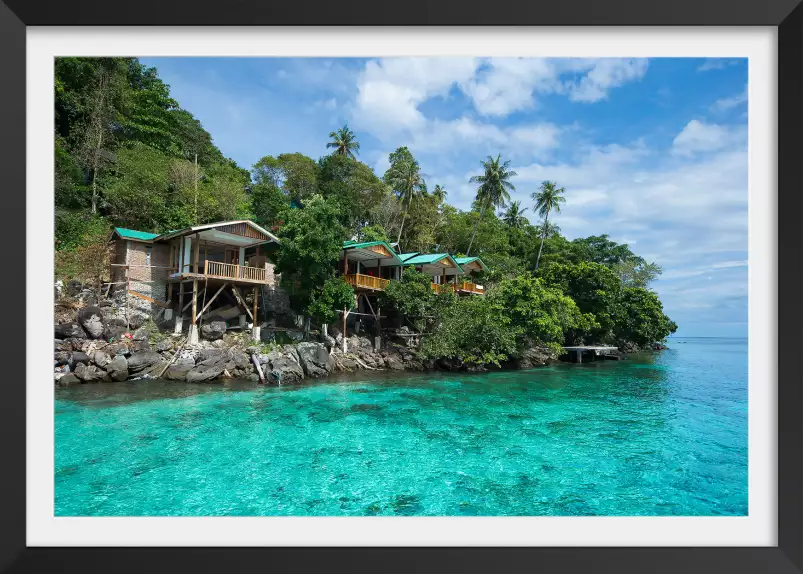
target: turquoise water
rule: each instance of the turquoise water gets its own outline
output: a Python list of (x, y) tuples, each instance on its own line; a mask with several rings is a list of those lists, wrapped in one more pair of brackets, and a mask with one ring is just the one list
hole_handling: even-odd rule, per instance
[(526, 371), (479, 374), (428, 374), (399, 377), (368, 375), (295, 387), (266, 388), (244, 383), (194, 386), (154, 381), (87, 385), (55, 391), (55, 515), (106, 515), (746, 515), (747, 510), (747, 341), (743, 339), (672, 339), (666, 352), (584, 365), (558, 365)]

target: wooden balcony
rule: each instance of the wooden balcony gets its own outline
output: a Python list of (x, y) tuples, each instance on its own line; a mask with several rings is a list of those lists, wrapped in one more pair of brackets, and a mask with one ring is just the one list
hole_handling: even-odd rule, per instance
[(376, 291), (382, 291), (390, 282), (390, 280), (372, 276), (360, 274), (348, 274), (343, 277), (348, 284), (357, 289), (362, 289)]
[(432, 283), (432, 288), (435, 293), (440, 294), (445, 292), (449, 292), (454, 290), (454, 286), (450, 283), (442, 284), (438, 284)]
[(463, 293), (467, 293), (484, 295), (485, 291), (484, 287), (467, 281), (459, 281), (457, 284), (457, 291)]
[(204, 266), (204, 277), (241, 282), (262, 284), (266, 283), (266, 268), (251, 267), (206, 260)]

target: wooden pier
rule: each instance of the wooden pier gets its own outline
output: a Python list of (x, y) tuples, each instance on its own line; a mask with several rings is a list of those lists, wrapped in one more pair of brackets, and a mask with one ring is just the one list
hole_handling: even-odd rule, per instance
[(563, 350), (567, 352), (570, 356), (573, 352), (575, 357), (575, 362), (582, 363), (583, 361), (583, 353), (593, 353), (593, 360), (600, 356), (605, 357), (613, 355), (618, 359), (618, 347), (600, 346), (575, 346), (573, 347), (563, 347)]

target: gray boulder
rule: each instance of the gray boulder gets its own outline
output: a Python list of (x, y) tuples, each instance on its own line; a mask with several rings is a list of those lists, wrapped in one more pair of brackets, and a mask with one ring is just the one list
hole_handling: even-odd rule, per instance
[(149, 315), (143, 312), (138, 311), (134, 311), (129, 314), (128, 323), (131, 329), (135, 330), (141, 328), (149, 318)]
[(211, 364), (223, 360), (225, 356), (225, 352), (220, 349), (213, 349), (201, 349), (197, 356), (196, 362), (199, 363)]
[(160, 362), (163, 358), (157, 352), (151, 351), (135, 351), (127, 360), (128, 371), (133, 374), (140, 373)]
[(248, 355), (239, 350), (233, 349), (230, 354), (232, 360), (235, 364), (235, 368), (242, 369), (247, 369), (251, 368), (252, 364), (250, 359)]
[(115, 357), (119, 355), (125, 356), (129, 356), (131, 353), (131, 348), (125, 342), (121, 342), (108, 345), (105, 350), (110, 356)]
[(69, 341), (65, 341), (57, 339), (55, 340), (54, 349), (56, 351), (65, 351), (70, 352), (74, 349), (72, 345)]
[(105, 369), (111, 379), (115, 381), (126, 381), (129, 375), (128, 366), (128, 362), (123, 355), (118, 355), (106, 364)]
[(384, 360), (387, 367), (393, 370), (404, 370), (405, 366), (401, 359), (398, 355), (393, 354), (389, 354)]
[(217, 364), (205, 365), (198, 364), (186, 373), (186, 381), (192, 383), (200, 383), (212, 381), (221, 375), (224, 370), (224, 366), (218, 362)]
[(106, 379), (111, 380), (106, 373), (94, 365), (86, 365), (82, 363), (75, 366), (74, 375), (84, 383), (98, 382)]
[(73, 354), (68, 351), (55, 351), (54, 356), (55, 366), (69, 365), (72, 363), (71, 356)]
[(141, 340), (139, 341), (134, 341), (133, 347), (135, 351), (148, 351), (153, 350), (149, 342), (145, 340)]
[(89, 337), (96, 339), (103, 337), (105, 324), (102, 310), (98, 307), (92, 306), (88, 306), (79, 310), (77, 316), (77, 320)]
[(279, 384), (294, 384), (304, 380), (304, 371), (301, 366), (290, 357), (284, 355), (280, 355), (271, 360), (269, 364), (269, 369), (264, 369), (268, 372), (264, 373), (267, 379), (271, 380)]
[(98, 367), (105, 368), (108, 363), (112, 360), (110, 356), (105, 351), (99, 350), (94, 353), (93, 361)]
[(136, 329), (132, 334), (132, 339), (135, 341), (145, 341), (149, 339), (150, 331), (142, 327)]
[(175, 363), (169, 367), (164, 374), (164, 378), (168, 380), (182, 381), (187, 379), (187, 374), (194, 368), (194, 364), (183, 362), (181, 363)]
[(307, 377), (320, 377), (328, 375), (332, 370), (332, 363), (329, 354), (323, 344), (319, 343), (306, 343), (300, 343), (297, 348), (300, 363)]
[(56, 384), (59, 386), (69, 386), (82, 383), (81, 381), (75, 374), (71, 373), (67, 373), (59, 378)]
[(200, 332), (201, 336), (205, 339), (213, 341), (221, 339), (226, 332), (227, 327), (225, 321), (211, 321), (202, 325)]
[(74, 364), (80, 363), (81, 364), (88, 365), (90, 362), (90, 357), (85, 353), (80, 351), (72, 352), (71, 358), (71, 362)]
[(80, 339), (86, 338), (86, 333), (79, 323), (75, 322), (71, 322), (57, 325), (55, 325), (55, 337), (59, 339), (77, 338)]
[(170, 339), (165, 339), (158, 342), (155, 346), (155, 351), (160, 352), (171, 351), (174, 346), (174, 342)]

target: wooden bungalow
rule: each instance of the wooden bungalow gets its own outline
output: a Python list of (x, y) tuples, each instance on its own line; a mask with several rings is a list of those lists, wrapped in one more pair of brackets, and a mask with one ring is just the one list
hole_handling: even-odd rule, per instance
[(380, 328), (381, 312), (377, 299), (377, 294), (385, 289), (391, 280), (399, 279), (402, 261), (389, 244), (382, 241), (363, 242), (351, 241), (345, 241), (340, 256), (340, 272), (348, 284), (355, 289), (355, 303), (353, 309), (344, 309), (342, 312), (344, 333), (346, 329), (348, 317), (353, 314), (355, 321), (360, 322), (359, 316), (373, 318), (377, 337)]
[(485, 290), (483, 285), (477, 284), (476, 279), (476, 274), (488, 271), (488, 267), (484, 263), (479, 257), (457, 257), (456, 261), (464, 271), (465, 275), (455, 283), (455, 287), (458, 293), (484, 294)]
[(402, 261), (390, 246), (386, 242), (380, 241), (366, 242), (346, 241), (341, 252), (341, 272), (346, 281), (358, 292), (362, 291), (373, 292), (384, 290), (390, 280), (399, 278)]
[[(241, 317), (249, 316), (252, 323), (252, 336), (258, 339), (260, 334), (257, 318), (260, 291), (263, 286), (277, 286), (273, 266), (267, 259), (267, 251), (280, 243), (277, 237), (251, 221), (237, 220), (194, 226), (165, 233), (160, 235), (119, 228), (114, 231), (116, 257), (113, 266), (113, 281), (118, 282), (124, 276), (128, 293), (165, 308), (165, 317), (170, 318), (175, 304), (175, 331), (180, 334), (182, 327), (182, 314), (191, 306), (189, 342), (197, 342), (199, 321), (224, 289), (228, 286), (242, 311)], [(253, 294), (252, 305), (247, 305), (241, 289), (251, 289)], [(178, 290), (177, 299), (174, 304), (174, 290)], [(185, 303), (185, 294), (190, 299)]]

